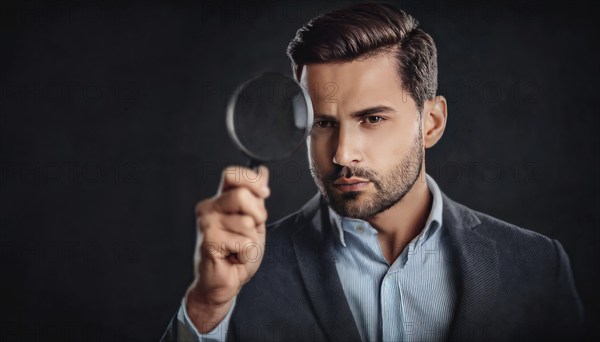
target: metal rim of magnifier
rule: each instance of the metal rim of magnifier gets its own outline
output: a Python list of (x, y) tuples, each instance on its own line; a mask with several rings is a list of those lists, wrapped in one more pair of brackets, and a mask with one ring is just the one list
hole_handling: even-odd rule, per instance
[[(228, 132), (235, 142), (238, 147), (249, 157), (255, 160), (263, 162), (268, 162), (286, 158), (293, 154), (307, 137), (313, 125), (313, 121), (314, 117), (312, 105), (309, 95), (305, 89), (295, 80), (283, 74), (276, 72), (265, 72), (249, 79), (237, 88), (229, 100), (226, 111), (226, 123)], [(248, 150), (241, 142), (235, 130), (234, 123), (235, 104), (239, 95), (244, 88), (250, 83), (261, 77), (267, 76), (270, 75), (280, 77), (293, 82), (301, 89), (307, 110), (307, 124), (303, 136), (290, 152), (286, 155), (281, 156), (277, 158), (267, 159), (263, 157), (255, 155), (252, 151)]]

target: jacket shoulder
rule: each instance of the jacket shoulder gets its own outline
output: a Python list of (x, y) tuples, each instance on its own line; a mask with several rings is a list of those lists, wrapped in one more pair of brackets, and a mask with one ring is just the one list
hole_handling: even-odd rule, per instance
[(314, 196), (299, 209), (294, 212), (267, 225), (267, 239), (273, 241), (278, 240), (283, 238), (286, 239), (290, 238), (299, 228), (308, 229), (320, 229), (320, 223), (313, 220), (315, 218), (320, 214), (322, 205), (320, 194)]
[(558, 241), (538, 232), (518, 226), (487, 214), (469, 208), (481, 223), (477, 226), (473, 228), (474, 232), (495, 241), (497, 249), (501, 258), (505, 261), (512, 261), (522, 267), (535, 267), (544, 269), (549, 272), (553, 273), (564, 251), (561, 245)]
[(297, 211), (295, 212), (266, 225), (267, 233), (267, 238), (272, 239), (270, 240), (276, 239), (287, 238), (291, 237), (296, 230), (298, 226), (303, 224), (302, 222), (304, 219), (303, 215), (301, 211)]
[(552, 239), (542, 234), (526, 228), (521, 227), (485, 213), (470, 209), (477, 217), (482, 222), (479, 226), (475, 228), (477, 232), (493, 238), (522, 241), (528, 243), (537, 243), (549, 246), (553, 245)]
[[(505, 314), (516, 317), (520, 314), (527, 312), (524, 308), (531, 310), (529, 316), (545, 317), (544, 325), (552, 325), (554, 332), (547, 335), (553, 338), (568, 339), (578, 336), (582, 331), (584, 312), (575, 285), (568, 255), (559, 241), (534, 231), (523, 228), (492, 216), (472, 209), (467, 209), (481, 222), (472, 228), (473, 232), (487, 239), (494, 241), (498, 255), (501, 284), (501, 291), (497, 303), (508, 303), (497, 308), (504, 308)], [(520, 318), (525, 321), (528, 317), (524, 316)]]

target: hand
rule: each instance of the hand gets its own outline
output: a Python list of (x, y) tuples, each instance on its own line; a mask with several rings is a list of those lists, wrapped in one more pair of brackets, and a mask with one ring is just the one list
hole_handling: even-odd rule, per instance
[(186, 309), (196, 328), (202, 333), (210, 332), (225, 317), (231, 306), (233, 299), (256, 272), (263, 258), (265, 243), (265, 224), (267, 217), (264, 200), (271, 194), (268, 185), (268, 169), (262, 165), (257, 172), (248, 168), (233, 166), (223, 170), (219, 190), (213, 198), (203, 200), (196, 205), (196, 214), (198, 234), (194, 263), (195, 278), (187, 293)]

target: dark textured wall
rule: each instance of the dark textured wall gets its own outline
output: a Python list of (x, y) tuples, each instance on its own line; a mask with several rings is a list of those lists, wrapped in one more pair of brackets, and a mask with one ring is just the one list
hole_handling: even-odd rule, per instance
[[(145, 3), (141, 2), (62, 2), (54, 4), (16, 2), (2, 5), (0, 26), (0, 235), (2, 314), (0, 336), (9, 340), (113, 341), (158, 340), (192, 278), (192, 256), (195, 237), (193, 207), (197, 201), (215, 193), (221, 167), (231, 163), (246, 163), (225, 134), (224, 105), (236, 84), (258, 71), (273, 70), (291, 74), (284, 50), (298, 27), (320, 12), (341, 5), (332, 1), (260, 2)], [(598, 277), (599, 187), (598, 38), (597, 21), (590, 5), (570, 1), (552, 5), (547, 2), (483, 4), (408, 1), (397, 4), (416, 16), (438, 44), (440, 93), (449, 99), (449, 122), (442, 141), (427, 153), (427, 168), (449, 196), (478, 210), (560, 240), (570, 256), (577, 284), (592, 328), (599, 323)], [(316, 191), (306, 166), (305, 148), (286, 161), (271, 164), (272, 196), (267, 203), (271, 221), (294, 211)]]

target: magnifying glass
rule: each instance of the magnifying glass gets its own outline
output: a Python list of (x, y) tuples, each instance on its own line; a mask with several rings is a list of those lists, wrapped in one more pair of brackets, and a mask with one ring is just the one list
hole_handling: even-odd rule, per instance
[(292, 78), (276, 72), (270, 72), (261, 74), (250, 79), (239, 86), (231, 97), (227, 107), (226, 118), (228, 132), (234, 142), (249, 159), (248, 167), (257, 170), (262, 163), (280, 160), (289, 156), (305, 141), (313, 125), (313, 110), (310, 98), (305, 89)]

